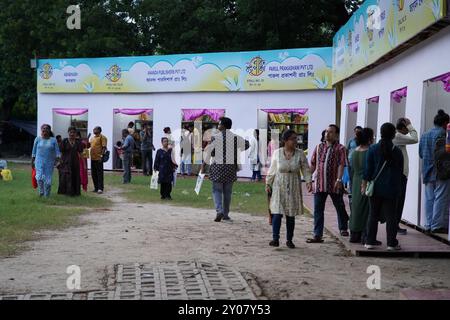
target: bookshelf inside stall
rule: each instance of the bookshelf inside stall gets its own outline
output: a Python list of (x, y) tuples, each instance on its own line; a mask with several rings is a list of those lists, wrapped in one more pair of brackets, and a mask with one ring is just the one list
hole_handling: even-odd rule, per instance
[(293, 111), (292, 112), (276, 113), (268, 113), (268, 141), (270, 141), (273, 130), (278, 129), (279, 131), (279, 141), (281, 141), (281, 136), (284, 131), (288, 129), (294, 130), (298, 135), (298, 147), (304, 150), (308, 150), (308, 129), (309, 125), (308, 121), (309, 119), (307, 113), (303, 114)]
[(84, 120), (78, 116), (76, 116), (70, 115), (70, 122), (71, 126), (75, 127), (77, 131), (79, 131), (81, 135), (82, 140), (83, 139), (87, 138), (88, 134), (87, 129), (88, 131), (88, 121), (86, 120)]

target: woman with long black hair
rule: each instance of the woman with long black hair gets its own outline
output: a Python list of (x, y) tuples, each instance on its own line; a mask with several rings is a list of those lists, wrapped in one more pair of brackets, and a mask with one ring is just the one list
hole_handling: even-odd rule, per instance
[(401, 195), (401, 175), (403, 171), (403, 156), (401, 150), (393, 145), (393, 140), (396, 133), (396, 127), (391, 123), (384, 123), (381, 127), (381, 138), (380, 142), (370, 147), (367, 154), (366, 163), (360, 192), (364, 193), (366, 189), (368, 181), (375, 181), (373, 194), (370, 198), (369, 203), (369, 215), (367, 227), (367, 238), (365, 246), (368, 249), (374, 249), (377, 244), (376, 239), (379, 221), (386, 221), (387, 247), (389, 251), (401, 249), (397, 239), (396, 240), (398, 223), (396, 217), (396, 199)]

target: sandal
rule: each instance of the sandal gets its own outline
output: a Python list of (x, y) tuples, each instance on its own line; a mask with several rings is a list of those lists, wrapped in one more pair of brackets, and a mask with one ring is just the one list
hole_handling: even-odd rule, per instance
[(305, 241), (308, 243), (323, 243), (324, 241), (323, 239), (318, 237), (313, 237), (315, 238), (310, 238)]

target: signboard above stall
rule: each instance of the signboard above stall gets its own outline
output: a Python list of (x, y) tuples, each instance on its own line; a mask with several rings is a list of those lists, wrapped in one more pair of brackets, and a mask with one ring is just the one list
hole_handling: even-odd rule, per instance
[(133, 57), (79, 59), (54, 59), (38, 60), (38, 89), (39, 93), (123, 93), (168, 92), (231, 91), (311, 90), (316, 89), (332, 89), (331, 82), (332, 64), (332, 47), (325, 48), (295, 49), (247, 52), (195, 54)]
[(446, 0), (366, 0), (345, 25), (338, 31), (333, 40), (333, 84), (348, 78), (357, 72), (372, 64), (428, 27), (434, 24), (446, 16)]

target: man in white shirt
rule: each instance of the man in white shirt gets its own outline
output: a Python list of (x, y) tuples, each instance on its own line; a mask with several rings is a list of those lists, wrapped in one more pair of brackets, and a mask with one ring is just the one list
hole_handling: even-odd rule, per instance
[(180, 145), (181, 149), (181, 174), (190, 176), (191, 174), (192, 162), (192, 134), (189, 125), (185, 125), (185, 126), (182, 133)]
[(395, 138), (393, 139), (393, 143), (402, 151), (404, 162), (402, 180), (401, 185), (402, 189), (401, 191), (401, 195), (398, 199), (397, 204), (397, 218), (399, 225), (397, 234), (406, 234), (407, 230), (400, 227), (400, 223), (403, 211), (406, 193), (407, 183), (409, 171), (409, 160), (406, 146), (409, 145), (418, 143), (418, 134), (412, 125), (410, 120), (407, 118), (400, 118), (397, 122), (396, 128), (397, 130)]

